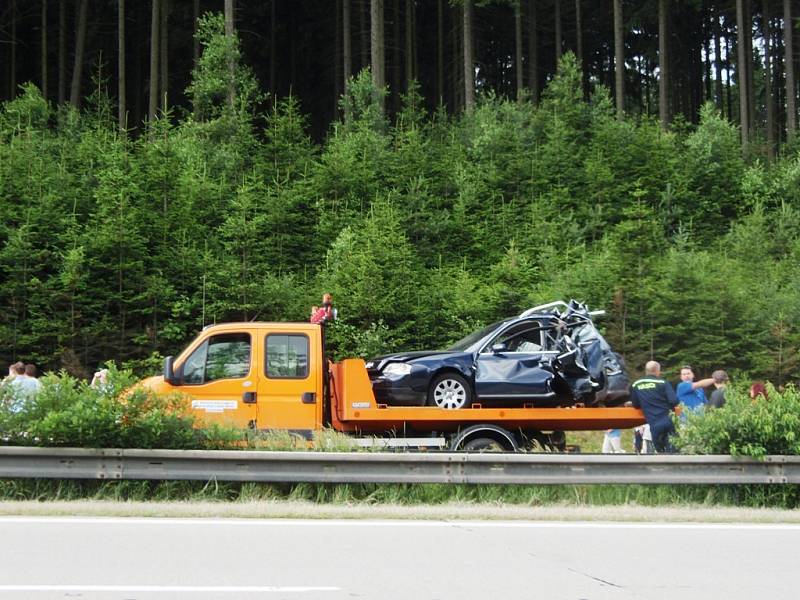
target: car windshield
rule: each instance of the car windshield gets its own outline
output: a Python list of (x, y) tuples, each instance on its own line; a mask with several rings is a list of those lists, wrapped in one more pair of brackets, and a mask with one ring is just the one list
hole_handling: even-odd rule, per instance
[(466, 350), (480, 340), (488, 335), (503, 324), (507, 322), (507, 320), (503, 320), (492, 324), (463, 338), (446, 349), (450, 351), (464, 351)]

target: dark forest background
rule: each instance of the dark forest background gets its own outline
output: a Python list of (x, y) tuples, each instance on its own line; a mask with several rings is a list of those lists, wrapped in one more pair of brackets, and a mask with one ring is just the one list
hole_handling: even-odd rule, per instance
[(331, 291), (342, 316), (330, 334), (340, 353), (368, 355), (408, 347), (442, 346), (486, 323), (552, 299), (574, 297), (606, 310), (605, 333), (635, 373), (651, 355), (673, 369), (688, 361), (704, 372), (717, 367), (783, 384), (800, 378), (800, 161), (796, 139), (795, 2), (607, 1), (450, 2), (429, 0), (221, 1), (157, 0), (147, 2), (2, 0), (0, 12), (0, 364), (20, 360), (84, 375), (108, 358), (145, 370), (179, 349), (205, 324), (227, 320), (304, 320), (323, 291)]

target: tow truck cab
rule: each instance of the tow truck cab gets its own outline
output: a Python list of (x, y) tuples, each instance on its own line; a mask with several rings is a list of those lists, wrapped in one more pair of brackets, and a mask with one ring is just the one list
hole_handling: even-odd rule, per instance
[(182, 393), (190, 396), (192, 412), (200, 423), (216, 422), (255, 429), (280, 429), (307, 434), (323, 426), (324, 393), (322, 328), (318, 325), (302, 323), (269, 323), (247, 322), (207, 326), (175, 359), (166, 357), (163, 376), (151, 378), (142, 383), (159, 394)]

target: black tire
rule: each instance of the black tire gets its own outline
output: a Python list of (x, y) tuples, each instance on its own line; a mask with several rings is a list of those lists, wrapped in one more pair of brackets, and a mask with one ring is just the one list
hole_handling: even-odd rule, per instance
[(427, 398), (427, 405), (450, 409), (457, 409), (469, 407), (472, 401), (472, 390), (470, 385), (464, 377), (455, 373), (444, 373), (435, 377), (432, 381), (429, 388)]
[(466, 452), (502, 452), (506, 450), (501, 443), (494, 439), (490, 438), (475, 438), (462, 445), (461, 449)]

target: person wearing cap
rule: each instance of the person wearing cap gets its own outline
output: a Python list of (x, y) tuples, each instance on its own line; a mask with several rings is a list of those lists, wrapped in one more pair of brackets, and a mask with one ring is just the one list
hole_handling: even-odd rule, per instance
[(721, 408), (725, 403), (725, 392), (729, 378), (725, 370), (717, 370), (712, 373), (713, 384), (715, 388), (712, 392), (708, 404), (709, 408)]
[(673, 446), (670, 441), (670, 437), (675, 431), (671, 413), (678, 404), (678, 400), (671, 385), (661, 377), (661, 367), (659, 363), (651, 360), (645, 364), (645, 376), (632, 384), (629, 405), (641, 409), (650, 428), (653, 444), (657, 452), (674, 452)]
[(713, 378), (706, 378), (698, 381), (694, 381), (695, 376), (693, 366), (686, 365), (681, 368), (680, 374), (681, 382), (677, 384), (676, 393), (679, 402), (689, 411), (698, 411), (702, 409), (706, 403), (706, 397), (703, 388), (709, 387), (714, 384)]

